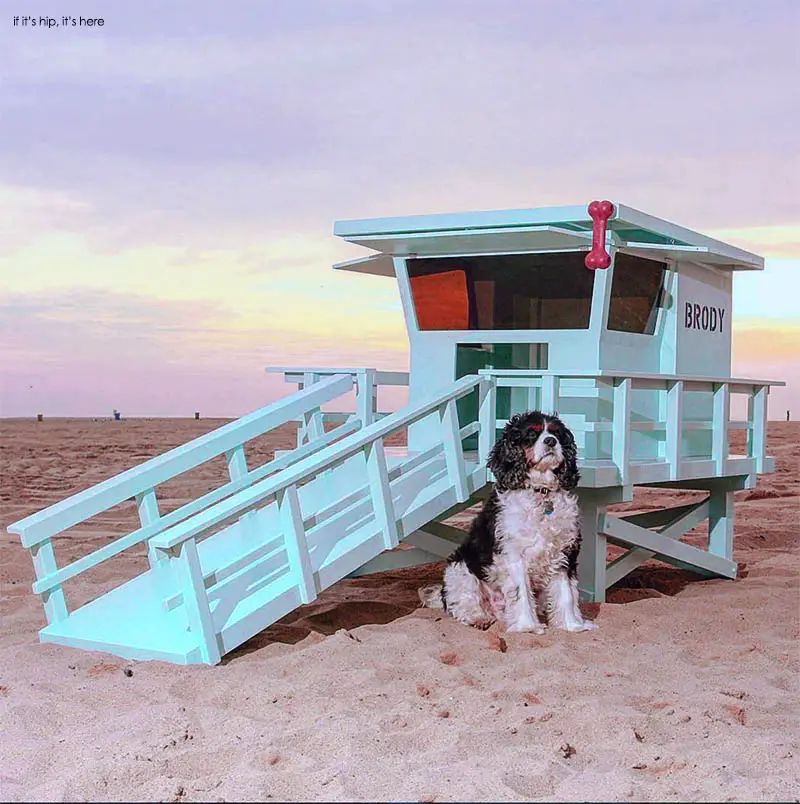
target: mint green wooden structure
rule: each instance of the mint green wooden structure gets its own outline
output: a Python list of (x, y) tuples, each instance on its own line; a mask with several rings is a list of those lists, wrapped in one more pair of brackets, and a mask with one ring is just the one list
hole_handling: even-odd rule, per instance
[[(411, 374), (363, 368), (280, 368), (298, 392), (8, 526), (31, 553), (47, 621), (41, 640), (130, 658), (213, 664), (254, 635), (344, 577), (439, 560), (450, 553), (463, 534), (442, 521), (486, 497), (492, 485), (485, 458), (509, 415), (530, 408), (557, 411), (577, 436), (582, 479), (579, 489), (584, 534), (579, 583), (584, 599), (602, 601), (608, 587), (651, 557), (713, 577), (733, 578), (734, 490), (755, 487), (758, 475), (775, 469), (766, 451), (767, 395), (774, 382), (730, 377), (732, 271), (763, 269), (762, 258), (618, 204), (606, 237), (613, 265), (587, 277), (570, 273), (591, 244), (591, 224), (585, 206), (338, 222), (334, 233), (377, 253), (334, 267), (397, 279), (410, 341)], [(543, 299), (562, 317), (560, 326), (442, 329), (420, 326), (412, 276), (450, 263), (481, 274), (498, 293), (504, 280), (492, 259), (498, 257), (547, 262), (554, 299)], [(140, 527), (64, 567), (56, 564), (52, 539), (91, 517), (132, 499), (138, 508)], [(150, 569), (71, 612), (65, 594), (71, 579), (122, 551), (146, 548)], [(620, 279), (643, 259), (660, 264), (661, 286), (644, 333), (613, 329)], [(221, 455), (228, 462), (229, 482), (172, 512), (161, 514), (158, 498), (159, 485)], [(631, 499), (635, 485), (706, 490), (701, 502), (628, 516), (609, 515), (608, 505)], [(245, 443), (290, 421), (299, 422), (297, 447), (260, 466), (247, 465)], [(410, 384), (410, 405), (394, 414), (377, 412), (379, 386)], [(589, 292), (576, 302), (585, 312), (585, 326), (563, 327), (569, 311), (557, 288), (574, 281)], [(680, 536), (707, 519), (710, 526), (707, 551), (680, 542)], [(748, 431), (746, 455), (730, 455), (728, 433), (736, 428)], [(322, 408), (356, 391), (355, 413), (332, 413)], [(731, 396), (747, 397), (747, 420), (731, 421)], [(387, 447), (386, 438), (408, 427), (408, 448)], [(610, 541), (628, 551), (608, 565), (605, 548)], [(525, 297), (523, 306), (531, 317), (537, 300)]]

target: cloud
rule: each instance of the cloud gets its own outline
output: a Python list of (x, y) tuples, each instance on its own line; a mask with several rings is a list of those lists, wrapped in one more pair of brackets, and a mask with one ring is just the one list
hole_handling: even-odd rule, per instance
[[(0, 167), (15, 183), (66, 190), (97, 210), (96, 229), (126, 230), (130, 238), (207, 238), (226, 230), (328, 227), (338, 217), (574, 202), (600, 194), (697, 226), (743, 226), (796, 221), (799, 215), (792, 187), (794, 138), (780, 75), (791, 75), (790, 3), (775, 3), (772, 15), (756, 15), (744, 2), (727, 2), (724, 14), (689, 3), (609, 4), (600, 12), (595, 3), (578, 1), (570, 15), (547, 3), (511, 2), (490, 8), (483, 3), (337, 3), (335, 14), (329, 4), (309, 1), (292, 4), (169, 4), (137, 4), (113, 17), (101, 35), (77, 37), (65, 32), (17, 32), (4, 56), (4, 147)], [(776, 191), (770, 176), (782, 175), (787, 192)]]
[[(352, 0), (279, 3), (140, 0), (114, 8), (88, 0), (74, 0), (69, 13), (106, 17), (103, 30), (13, 30), (0, 53), (3, 147), (0, 154), (0, 264), (4, 355), (14, 388), (34, 370), (64, 411), (90, 404), (93, 384), (108, 389), (102, 405), (124, 393), (143, 411), (170, 405), (171, 394), (228, 402), (232, 413), (264, 393), (260, 367), (272, 362), (404, 364), (407, 345), (396, 285), (393, 281), (332, 273), (330, 263), (365, 253), (331, 236), (332, 223), (343, 218), (580, 203), (605, 196), (773, 257), (800, 258), (796, 111), (786, 100), (793, 88), (796, 2), (773, 0), (769, 14), (746, 0), (716, 4), (575, 0), (568, 8), (542, 0), (514, 0), (489, 6), (482, 0)], [(786, 318), (797, 271), (771, 260), (761, 276), (737, 278), (736, 318)], [(749, 344), (784, 343), (755, 328)], [(242, 393), (228, 397), (215, 389), (225, 382)], [(757, 350), (745, 344), (741, 353), (748, 360)], [(13, 410), (31, 407), (14, 397)]]
[[(130, 415), (167, 415), (194, 409), (196, 405), (220, 415), (241, 415), (291, 390), (271, 380), (265, 385), (263, 370), (267, 365), (370, 365), (390, 369), (405, 369), (407, 345), (399, 311), (395, 311), (319, 304), (302, 316), (276, 319), (269, 315), (232, 312), (226, 305), (209, 300), (178, 301), (98, 290), (80, 289), (38, 294), (7, 295), (0, 305), (0, 416), (31, 415), (37, 411), (52, 415), (98, 415), (115, 407), (126, 406)], [(230, 386), (227, 397), (221, 389)]]

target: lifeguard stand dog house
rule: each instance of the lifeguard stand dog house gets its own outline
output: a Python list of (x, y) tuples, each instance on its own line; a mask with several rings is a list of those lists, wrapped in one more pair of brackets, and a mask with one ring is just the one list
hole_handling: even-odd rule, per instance
[[(584, 538), (579, 570), (583, 598), (603, 601), (606, 588), (652, 557), (711, 576), (733, 578), (733, 491), (755, 486), (758, 474), (774, 470), (766, 451), (767, 394), (772, 381), (731, 379), (732, 271), (763, 269), (761, 257), (607, 200), (586, 206), (337, 222), (334, 233), (375, 253), (334, 267), (397, 279), (410, 341), (410, 375), (364, 368), (283, 368), (287, 381), (299, 384), (298, 392), (8, 527), (31, 550), (48, 621), (41, 639), (136, 658), (215, 663), (224, 654), (342, 577), (437, 560), (449, 555), (464, 534), (443, 521), (480, 500), (492, 486), (485, 460), (500, 428), (513, 413), (533, 408), (558, 412), (577, 437), (582, 478), (579, 488)], [(64, 567), (57, 567), (51, 539), (98, 513), (131, 500), (137, 505), (141, 527)], [(70, 613), (63, 587), (71, 578), (123, 550), (146, 544), (151, 569)], [(229, 482), (169, 513), (159, 510), (158, 485), (222, 454), (228, 462)], [(708, 495), (693, 504), (625, 516), (610, 516), (607, 505), (631, 499), (635, 485), (706, 490)], [(297, 447), (256, 468), (246, 464), (245, 442), (289, 421), (299, 421)], [(391, 415), (376, 412), (377, 387), (410, 382), (410, 405)], [(324, 413), (322, 406), (356, 389), (355, 414)], [(708, 519), (708, 550), (682, 543), (679, 537)], [(729, 430), (747, 429), (747, 455), (730, 455)], [(730, 421), (733, 394), (747, 396), (747, 421)], [(408, 427), (408, 448), (385, 447), (386, 437)], [(608, 564), (608, 541), (628, 549)]]

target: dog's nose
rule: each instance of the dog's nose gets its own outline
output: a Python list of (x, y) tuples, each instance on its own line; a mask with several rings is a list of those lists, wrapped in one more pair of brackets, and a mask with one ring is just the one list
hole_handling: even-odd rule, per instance
[(556, 439), (552, 436), (547, 436), (543, 441), (544, 445), (551, 448), (555, 446), (557, 442)]

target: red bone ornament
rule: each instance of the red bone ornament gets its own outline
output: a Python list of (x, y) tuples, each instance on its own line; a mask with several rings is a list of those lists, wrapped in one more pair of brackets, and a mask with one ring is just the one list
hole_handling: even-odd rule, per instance
[(591, 270), (606, 269), (611, 265), (611, 258), (605, 248), (607, 220), (614, 214), (615, 208), (612, 202), (605, 200), (591, 202), (588, 207), (588, 212), (593, 221), (593, 237), (592, 248), (585, 258), (585, 266)]

